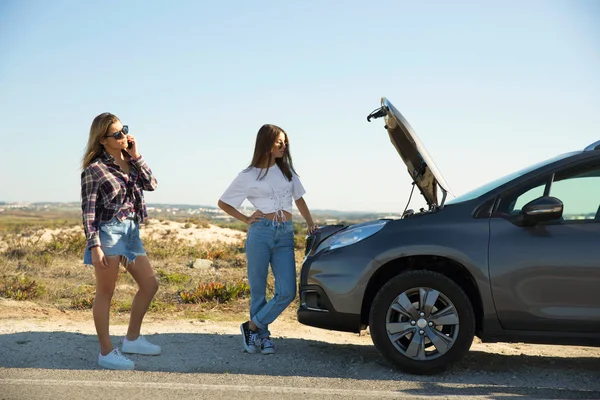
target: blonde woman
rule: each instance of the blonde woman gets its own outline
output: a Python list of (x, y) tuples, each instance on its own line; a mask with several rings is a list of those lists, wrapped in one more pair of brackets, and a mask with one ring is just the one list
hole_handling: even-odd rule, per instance
[[(253, 157), (249, 167), (240, 172), (219, 199), (218, 205), (224, 212), (249, 225), (246, 243), (247, 271), (251, 293), (250, 310), (250, 319), (240, 325), (244, 349), (250, 353), (274, 354), (275, 350), (268, 327), (296, 297), (296, 272), (294, 252), (294, 231), (291, 212), (293, 200), (306, 222), (309, 234), (316, 229), (309, 210), (303, 197), (305, 190), (293, 166), (287, 133), (278, 126), (267, 124), (261, 127), (257, 134)], [(275, 294), (267, 303), (266, 298), (266, 290), (269, 265), (272, 269), (275, 281)], [(246, 198), (257, 208), (253, 215), (247, 216), (236, 210)]]
[(87, 147), (82, 163), (83, 171), (81, 176), (82, 216), (86, 240), (84, 263), (95, 267), (96, 291), (93, 309), (94, 321), (100, 346), (98, 364), (106, 369), (129, 370), (134, 368), (134, 362), (122, 355), (121, 351), (113, 347), (109, 334), (109, 324), (110, 306), (121, 262), (139, 285), (139, 289), (132, 302), (129, 326), (122, 347), (122, 352), (157, 356), (162, 351), (159, 346), (149, 343), (140, 333), (143, 318), (158, 288), (158, 284), (139, 235), (139, 224), (148, 216), (142, 191), (153, 191), (157, 186), (157, 181), (139, 152), (136, 139), (114, 114), (104, 113), (97, 116), (92, 122)]

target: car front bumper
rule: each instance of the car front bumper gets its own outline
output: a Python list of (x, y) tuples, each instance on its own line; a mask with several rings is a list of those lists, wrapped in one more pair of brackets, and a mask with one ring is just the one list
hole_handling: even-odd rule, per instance
[(328, 297), (321, 287), (315, 285), (299, 286), (300, 306), (297, 312), (297, 318), (300, 323), (307, 325), (325, 329), (358, 333), (364, 328), (361, 324), (361, 314), (355, 314), (338, 312), (332, 305)]

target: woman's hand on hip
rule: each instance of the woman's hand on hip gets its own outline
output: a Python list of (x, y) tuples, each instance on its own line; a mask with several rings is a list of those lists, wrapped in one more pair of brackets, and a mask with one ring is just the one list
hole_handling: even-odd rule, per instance
[(259, 219), (264, 218), (264, 213), (260, 212), (262, 211), (257, 210), (249, 217), (247, 217), (246, 222), (246, 223), (250, 225), (251, 224), (258, 221)]
[(91, 250), (92, 259), (92, 263), (95, 267), (100, 268), (106, 268), (108, 267), (108, 263), (105, 256), (103, 251), (100, 246), (96, 246), (98, 247), (93, 247)]

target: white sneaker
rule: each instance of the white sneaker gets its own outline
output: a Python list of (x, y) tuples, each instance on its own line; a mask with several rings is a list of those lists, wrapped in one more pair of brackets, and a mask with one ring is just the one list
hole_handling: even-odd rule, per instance
[(265, 355), (274, 354), (275, 352), (275, 348), (273, 343), (269, 336), (265, 338), (261, 339), (261, 343), (260, 347), (261, 349), (261, 353)]
[(134, 362), (123, 356), (119, 350), (115, 348), (115, 349), (106, 355), (99, 354), (98, 361), (99, 366), (109, 369), (118, 370), (134, 370)]
[(159, 355), (161, 352), (161, 347), (157, 345), (148, 342), (141, 334), (136, 340), (130, 341), (125, 337), (123, 340), (122, 349), (122, 353), (129, 353), (145, 355)]

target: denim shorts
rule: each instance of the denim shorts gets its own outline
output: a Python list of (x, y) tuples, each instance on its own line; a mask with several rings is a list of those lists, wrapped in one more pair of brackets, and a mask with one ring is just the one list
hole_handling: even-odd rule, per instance
[[(99, 228), (99, 235), (101, 246), (105, 256), (124, 256), (127, 260), (126, 265), (134, 261), (137, 256), (145, 256), (146, 252), (140, 237), (139, 222), (130, 217), (120, 222), (117, 217), (113, 217), (110, 221), (104, 223), (100, 223)], [(85, 249), (83, 262), (88, 265), (92, 265), (91, 249)]]

